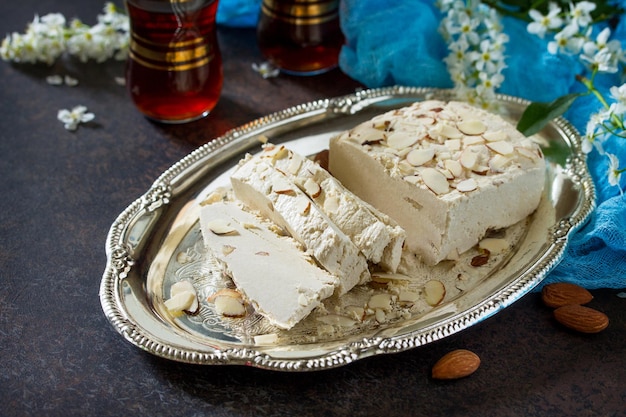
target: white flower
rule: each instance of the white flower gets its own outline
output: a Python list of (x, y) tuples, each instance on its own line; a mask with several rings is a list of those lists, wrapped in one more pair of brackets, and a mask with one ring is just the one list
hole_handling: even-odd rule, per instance
[(5, 37), (0, 46), (0, 56), (3, 60), (15, 62), (29, 63), (44, 62), (50, 65), (58, 58), (66, 52), (77, 57), (82, 61), (93, 59), (100, 62), (110, 58), (126, 59), (129, 40), (129, 19), (125, 14), (119, 13), (113, 3), (105, 3), (104, 14), (98, 15), (98, 23), (91, 27), (75, 19), (68, 26), (64, 15), (57, 13), (53, 13), (40, 17), (36, 15), (33, 20), (28, 26), (24, 34), (14, 33)]
[(259, 74), (265, 79), (276, 77), (279, 75), (280, 71), (279, 69), (275, 67), (269, 62), (264, 62), (260, 64), (254, 63), (252, 65), (252, 69)]
[(79, 124), (88, 122), (94, 119), (95, 117), (94, 113), (87, 112), (87, 107), (80, 105), (74, 107), (71, 111), (66, 109), (59, 110), (57, 116), (58, 120), (64, 123), (65, 129), (73, 131), (76, 130)]
[[(620, 163), (618, 157), (615, 155), (610, 153), (606, 153), (609, 160), (609, 166), (607, 172), (608, 181), (611, 186), (619, 186), (620, 181), (623, 170), (620, 170), (619, 165)], [(620, 190), (621, 192), (621, 187)]]
[(444, 58), (444, 62), (448, 65), (449, 68), (453, 68), (457, 70), (462, 70), (470, 64), (471, 60), (470, 56), (471, 54), (470, 47), (466, 39), (460, 39), (456, 41), (451, 41), (448, 45), (449, 52), (448, 56)]
[(601, 142), (602, 137), (604, 134), (604, 124), (610, 117), (610, 111), (601, 111), (591, 115), (587, 122), (586, 129), (582, 144), (582, 151), (585, 153), (589, 153), (593, 150), (594, 146), (600, 154), (604, 153)]
[(500, 73), (496, 73), (480, 72), (479, 75), (480, 82), (480, 86), (492, 90), (499, 88), (504, 81), (504, 76)]
[(600, 72), (612, 73), (616, 73), (618, 70), (618, 62), (615, 55), (607, 47), (602, 49), (598, 50), (592, 55), (586, 53), (580, 56), (580, 59), (588, 63), (592, 69), (596, 69)]
[(46, 82), (50, 85), (58, 86), (63, 84), (63, 77), (59, 75), (51, 75), (46, 77)]
[(439, 29), (448, 45), (448, 55), (443, 58), (455, 87), (455, 94), (461, 99), (485, 108), (490, 107), (495, 97), (495, 89), (499, 87), (504, 79), (501, 73), (505, 67), (504, 60), (505, 45), (508, 41), (508, 36), (501, 32), (503, 28), (496, 10), (478, 1), (457, 1), (453, 3), (447, 2), (440, 6), (444, 16), (441, 22)]
[(453, 11), (451, 13), (451, 18), (446, 20), (446, 28), (448, 33), (453, 36), (458, 34), (461, 39), (466, 39), (470, 44), (477, 45), (480, 41), (480, 37), (476, 31), (476, 29), (480, 23), (479, 19), (472, 18), (466, 13), (458, 13)]
[(614, 86), (610, 88), (610, 92), (612, 97), (618, 102), (624, 104), (626, 104), (626, 84), (622, 84), (621, 86)]
[(479, 51), (474, 52), (471, 56), (477, 70), (481, 71), (485, 70), (491, 73), (496, 72), (498, 63), (504, 59), (501, 50), (495, 48), (490, 39), (481, 40)]
[(556, 29), (562, 26), (563, 20), (559, 15), (561, 12), (561, 8), (554, 3), (549, 3), (549, 11), (547, 15), (543, 15), (538, 11), (532, 8), (529, 12), (529, 15), (533, 21), (527, 25), (527, 31), (540, 37), (543, 38), (548, 30)]
[(65, 85), (72, 87), (73, 87), (77, 86), (79, 82), (78, 79), (72, 77), (68, 75), (65, 75), (64, 77), (64, 81)]
[(566, 26), (554, 36), (554, 40), (548, 43), (548, 50), (551, 54), (555, 55), (561, 52), (573, 54), (578, 54), (583, 45), (583, 40), (578, 37), (579, 28), (575, 23), (566, 25)]
[(616, 101), (610, 105), (610, 111), (618, 117), (623, 118), (626, 113), (626, 84), (622, 84), (621, 86), (614, 86), (610, 88), (610, 96)]
[(570, 7), (569, 18), (576, 24), (581, 27), (586, 27), (592, 23), (591, 12), (596, 9), (596, 4), (592, 2), (584, 1), (574, 4), (570, 3)]

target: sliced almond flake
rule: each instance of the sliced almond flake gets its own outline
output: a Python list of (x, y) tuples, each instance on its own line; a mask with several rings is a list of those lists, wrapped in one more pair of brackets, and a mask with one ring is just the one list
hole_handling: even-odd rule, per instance
[(453, 126), (446, 123), (439, 123), (432, 128), (429, 132), (432, 136), (439, 138), (443, 138), (443, 140), (452, 139), (460, 139), (463, 135), (457, 128)]
[(511, 157), (498, 154), (496, 154), (490, 159), (489, 163), (489, 167), (491, 171), (496, 172), (502, 172), (507, 165), (512, 161)]
[(164, 302), (165, 306), (170, 313), (176, 316), (180, 315), (183, 312), (190, 309), (197, 298), (195, 292), (183, 291), (170, 298)]
[(281, 146), (272, 156), (272, 158), (274, 161), (279, 160), (285, 158), (289, 155), (289, 150), (283, 146)]
[(298, 212), (302, 215), (307, 215), (310, 211), (311, 206), (311, 202), (308, 198), (304, 197), (300, 198), (299, 198), (296, 204), (298, 208)]
[(406, 132), (392, 132), (387, 138), (387, 145), (390, 147), (398, 150), (409, 147), (415, 143), (418, 138), (413, 134)]
[(186, 280), (182, 280), (174, 283), (170, 288), (170, 296), (173, 297), (177, 296), (182, 293), (189, 293), (193, 294), (193, 300), (190, 306), (184, 308), (184, 310), (193, 313), (197, 311), (199, 307), (199, 303), (197, 297), (197, 293), (195, 288), (191, 282)]
[(391, 305), (392, 299), (390, 294), (384, 293), (376, 294), (370, 297), (368, 303), (368, 307), (372, 309), (380, 309), (386, 311), (390, 311), (392, 307)]
[(202, 205), (206, 205), (215, 203), (223, 201), (225, 197), (223, 193), (217, 191), (213, 191), (201, 202), (198, 204)]
[(240, 318), (246, 316), (246, 308), (244, 303), (241, 298), (236, 298), (226, 295), (219, 295), (215, 298), (214, 303), (216, 312), (221, 315), (227, 317), (236, 318)]
[(446, 292), (445, 285), (441, 281), (435, 280), (431, 280), (426, 282), (424, 286), (424, 295), (427, 303), (432, 306), (437, 306), (442, 302), (445, 297)]
[(444, 144), (450, 151), (456, 151), (461, 149), (461, 140), (459, 139), (449, 139), (445, 141)]
[(236, 289), (228, 288), (223, 288), (212, 294), (207, 297), (207, 301), (213, 303), (218, 296), (227, 296), (233, 298), (242, 299), (242, 294), (238, 291)]
[(424, 184), (436, 194), (438, 195), (447, 193), (449, 190), (449, 186), (448, 181), (444, 175), (436, 169), (432, 168), (425, 168), (421, 173), (422, 181), (423, 179)]
[(173, 284), (170, 288), (170, 294), (172, 297), (180, 293), (187, 291), (194, 293), (196, 292), (195, 288), (191, 282), (186, 280), (182, 280), (184, 281), (178, 281)]
[(294, 174), (292, 175), (297, 175), (303, 162), (302, 159), (296, 157), (292, 157), (287, 169), (289, 173)]
[(268, 334), (258, 335), (254, 336), (254, 343), (257, 345), (271, 345), (275, 344), (278, 340), (278, 334), (274, 333), (272, 333)]
[(413, 175), (415, 172), (415, 167), (410, 164), (405, 160), (401, 160), (398, 164), (398, 168), (402, 174), (407, 175)]
[(531, 138), (525, 138), (518, 144), (521, 146), (530, 149), (534, 149), (537, 142)]
[(455, 177), (460, 177), (463, 173), (463, 167), (460, 162), (452, 159), (449, 159), (444, 161), (444, 167)]
[(538, 159), (538, 155), (533, 150), (523, 147), (516, 147), (515, 149), (519, 155), (529, 159), (534, 160)]
[(480, 175), (486, 175), (490, 170), (491, 169), (487, 166), (483, 165), (478, 165), (472, 169), (472, 173), (473, 172)]
[(236, 228), (232, 226), (232, 224), (227, 220), (220, 218), (216, 218), (206, 223), (206, 224), (210, 231), (217, 235), (223, 235), (230, 234), (236, 232)]
[(412, 148), (410, 147), (408, 147), (398, 151), (396, 154), (401, 158), (406, 158), (406, 157), (412, 150)]
[(311, 178), (307, 178), (304, 183), (303, 186), (305, 192), (312, 198), (316, 198), (320, 195), (322, 190), (320, 185), (316, 181)]
[(183, 308), (184, 311), (193, 314), (198, 312), (199, 307), (199, 303), (196, 289), (190, 281), (185, 280), (174, 283), (170, 288), (170, 293), (171, 297), (175, 297), (182, 293), (189, 293), (193, 295), (193, 298), (191, 304)]
[(420, 179), (421, 177), (417, 175), (407, 175), (409, 176), (405, 176), (403, 179), (411, 184), (417, 185), (420, 181)]
[(423, 116), (419, 118), (419, 119), (423, 125), (432, 125), (435, 123), (435, 119), (432, 117), (427, 116)]
[(486, 131), (487, 127), (483, 122), (477, 119), (468, 119), (461, 122), (457, 124), (457, 128), (463, 133), (467, 135), (480, 135)]
[(498, 141), (505, 140), (508, 138), (508, 134), (501, 130), (497, 130), (499, 131), (489, 131), (484, 133), (483, 136), (484, 139), (489, 142), (494, 142)]
[(294, 195), (295, 192), (291, 183), (286, 179), (282, 177), (277, 177), (273, 179), (272, 187), (272, 191), (278, 194), (285, 194)]
[(484, 143), (484, 139), (480, 136), (465, 136), (463, 139), (463, 145), (466, 146), (470, 146)]
[(367, 144), (375, 143), (378, 141), (382, 141), (384, 137), (383, 138), (383, 134), (380, 130), (374, 129), (368, 129), (363, 131), (359, 131), (355, 139), (360, 145)]
[(382, 324), (382, 323), (386, 322), (386, 315), (384, 310), (380, 309), (376, 309), (375, 312), (375, 318), (377, 322)]
[(478, 186), (476, 182), (473, 178), (471, 178), (460, 182), (456, 185), (456, 189), (461, 192), (469, 192), (475, 190)]
[(469, 149), (465, 149), (461, 154), (459, 160), (460, 164), (464, 167), (471, 170), (472, 169), (477, 165), (478, 159), (478, 154), (473, 152)]
[(444, 168), (437, 168), (437, 170), (443, 174), (447, 180), (450, 180), (455, 178), (455, 176), (448, 170)]
[(416, 149), (412, 150), (408, 153), (406, 157), (406, 161), (413, 166), (420, 166), (432, 160), (435, 154), (434, 148), (423, 148), (421, 149)]
[(401, 290), (399, 293), (398, 297), (398, 301), (401, 302), (409, 302), (414, 303), (418, 301), (421, 297), (421, 294), (418, 292), (407, 290)]
[(436, 155), (436, 159), (439, 161), (444, 161), (452, 158), (452, 154), (450, 152), (444, 151), (442, 152), (437, 152)]
[(513, 145), (509, 142), (505, 141), (497, 141), (495, 142), (488, 142), (487, 145), (490, 149), (502, 155), (509, 155), (513, 153), (514, 149)]

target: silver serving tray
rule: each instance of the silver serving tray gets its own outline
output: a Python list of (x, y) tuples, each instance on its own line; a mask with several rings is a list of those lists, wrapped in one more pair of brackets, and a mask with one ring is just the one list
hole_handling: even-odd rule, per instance
[[(107, 262), (100, 288), (100, 298), (103, 311), (115, 329), (132, 344), (155, 355), (180, 362), (211, 365), (231, 364), (286, 371), (307, 371), (335, 368), (369, 356), (398, 352), (424, 345), (463, 330), (506, 308), (536, 286), (561, 259), (570, 235), (586, 221), (595, 205), (594, 187), (587, 169), (579, 133), (563, 118), (555, 119), (539, 134), (548, 166), (546, 174), (546, 192), (538, 210), (528, 221), (512, 253), (497, 264), (480, 272), (484, 275), (438, 306), (411, 316), (354, 332), (324, 337), (281, 339), (273, 343), (257, 344), (249, 331), (253, 327), (256, 334), (263, 333), (262, 320), (253, 319), (226, 322), (212, 311), (201, 298), (201, 316), (170, 317), (163, 305), (172, 283), (183, 277), (196, 277), (204, 295), (217, 283), (211, 281), (211, 267), (203, 259), (196, 204), (209, 189), (228, 183), (228, 173), (245, 153), (259, 150), (259, 135), (269, 136), (273, 143), (287, 143), (298, 151), (312, 154), (327, 147), (331, 136), (383, 112), (423, 99), (454, 99), (452, 91), (398, 86), (362, 91), (350, 95), (302, 104), (251, 122), (228, 132), (196, 150), (165, 171), (144, 194), (123, 211), (110, 228), (106, 243)], [(503, 116), (515, 122), (528, 103), (522, 99), (501, 95), (497, 98)]]

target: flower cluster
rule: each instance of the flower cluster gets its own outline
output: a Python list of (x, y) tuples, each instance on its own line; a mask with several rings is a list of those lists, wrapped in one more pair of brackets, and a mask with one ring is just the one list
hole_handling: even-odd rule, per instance
[[(607, 178), (610, 185), (620, 187), (620, 192), (623, 193), (620, 183), (622, 173), (626, 172), (626, 167), (620, 169), (620, 162), (617, 156), (604, 150), (604, 143), (612, 138), (626, 138), (626, 127), (625, 123), (626, 109), (626, 83), (619, 86), (614, 86), (610, 88), (610, 93), (613, 103), (609, 104), (606, 100), (602, 99), (604, 107), (600, 111), (591, 115), (587, 123), (583, 144), (583, 152), (588, 153), (594, 149), (602, 155), (605, 155), (608, 159), (608, 165)], [(588, 88), (594, 89), (593, 85)]]
[(553, 37), (548, 44), (548, 51), (552, 54), (562, 53), (577, 56), (590, 72), (589, 78), (581, 75), (578, 79), (587, 87), (587, 92), (596, 96), (602, 106), (600, 111), (591, 115), (587, 123), (583, 144), (583, 152), (588, 153), (595, 150), (608, 158), (608, 169), (607, 176), (609, 184), (619, 187), (621, 175), (626, 169), (620, 167), (620, 161), (616, 155), (605, 152), (603, 143), (612, 138), (626, 138), (626, 129), (624, 123), (626, 112), (626, 84), (612, 87), (610, 93), (611, 104), (594, 85), (596, 75), (603, 73), (616, 73), (621, 70), (626, 62), (626, 55), (619, 41), (615, 39), (611, 40), (611, 31), (607, 26), (593, 37), (594, 29), (591, 13), (596, 9), (596, 3), (582, 1), (575, 4), (570, 4), (569, 9), (564, 10), (555, 3), (550, 3), (548, 12), (543, 14), (536, 10), (530, 10), (529, 15), (532, 20), (527, 27), (528, 32), (543, 38), (548, 34)]
[(85, 62), (91, 59), (102, 62), (111, 58), (122, 60), (126, 58), (128, 48), (129, 30), (129, 21), (127, 16), (119, 11), (113, 3), (107, 3), (104, 8), (103, 13), (97, 16), (97, 23), (91, 27), (78, 19), (74, 19), (68, 23), (65, 17), (59, 13), (51, 13), (40, 17), (36, 15), (23, 34), (15, 32), (6, 36), (0, 46), (0, 56), (3, 60), (19, 63), (34, 63), (41, 62), (51, 65), (63, 54), (67, 53)]
[(593, 40), (592, 36), (593, 30), (593, 19), (591, 14), (596, 8), (596, 3), (585, 1), (570, 5), (569, 10), (564, 10), (555, 3), (550, 3), (548, 14), (543, 14), (534, 8), (528, 12), (532, 22), (527, 25), (528, 32), (543, 38), (549, 33), (553, 38), (548, 44), (548, 51), (552, 54), (564, 53), (575, 55), (579, 55), (581, 60), (593, 71), (613, 73), (617, 72), (620, 64), (625, 63), (625, 55), (618, 40), (610, 40), (611, 32), (608, 27), (603, 29)]
[(456, 0), (440, 0), (438, 6), (444, 15), (440, 27), (440, 31), (447, 43), (449, 54), (444, 60), (450, 73), (459, 97), (469, 102), (488, 109), (493, 106), (495, 102), (494, 98), (496, 89), (500, 87), (504, 79), (502, 72), (505, 68), (505, 45), (508, 41), (508, 37), (504, 32), (497, 11), (477, 0), (460, 1)]

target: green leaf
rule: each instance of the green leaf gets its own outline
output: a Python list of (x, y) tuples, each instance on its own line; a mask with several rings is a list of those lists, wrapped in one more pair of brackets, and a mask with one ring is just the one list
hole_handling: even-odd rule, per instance
[(523, 113), (517, 125), (517, 129), (526, 136), (530, 136), (538, 132), (549, 123), (553, 119), (562, 115), (566, 112), (575, 100), (585, 93), (572, 93), (560, 97), (549, 103), (543, 102), (535, 102), (530, 104)]

